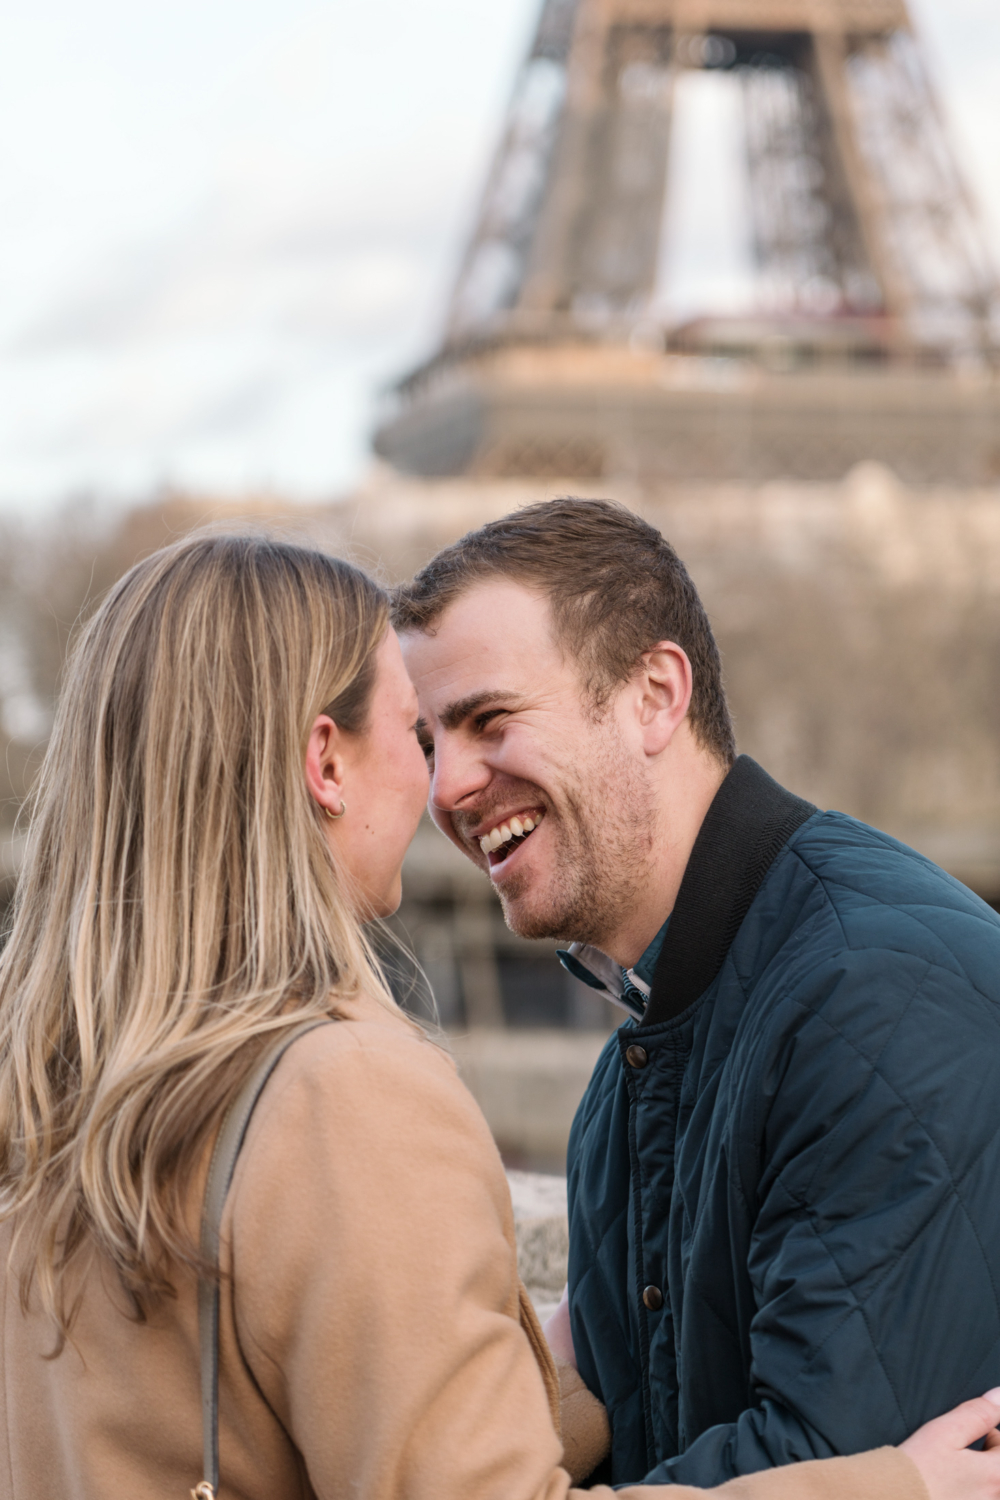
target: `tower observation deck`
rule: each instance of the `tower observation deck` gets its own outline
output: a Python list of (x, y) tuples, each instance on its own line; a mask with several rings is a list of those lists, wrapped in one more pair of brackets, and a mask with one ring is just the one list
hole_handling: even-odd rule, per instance
[[(375, 441), (376, 451), (404, 471), (430, 476), (687, 479), (837, 478), (860, 459), (882, 460), (911, 482), (988, 482), (1000, 476), (1000, 295), (981, 224), (953, 152), (905, 0), (545, 0), (531, 48), (521, 69), (473, 230), (456, 279), (441, 348), (391, 392)], [(673, 319), (665, 312), (660, 283), (672, 212), (671, 182), (678, 79), (692, 71), (725, 72), (738, 87), (755, 287), (752, 305), (737, 317), (706, 306), (698, 318)]]

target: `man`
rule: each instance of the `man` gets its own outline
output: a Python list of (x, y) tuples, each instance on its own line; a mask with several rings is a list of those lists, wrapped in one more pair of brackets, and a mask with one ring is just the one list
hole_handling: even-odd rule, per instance
[(491, 523), (442, 552), (398, 595), (396, 621), (420, 702), (432, 770), (431, 812), (440, 829), (491, 878), (515, 933), (570, 941), (569, 961), (632, 1013), (607, 1044), (577, 1114), (570, 1143), (570, 1325), (581, 1376), (606, 1404), (613, 1432), (610, 1481), (670, 1481), (712, 1487), (742, 1472), (889, 1443), (1000, 1377), (1000, 919), (970, 892), (913, 851), (841, 814), (821, 812), (781, 788), (735, 747), (716, 645), (696, 591), (675, 553), (654, 528), (612, 503), (560, 499)]

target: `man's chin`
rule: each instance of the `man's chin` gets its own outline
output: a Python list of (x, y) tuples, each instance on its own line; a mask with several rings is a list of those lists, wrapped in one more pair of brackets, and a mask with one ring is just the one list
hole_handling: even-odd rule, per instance
[(570, 919), (569, 914), (552, 906), (551, 902), (532, 898), (532, 893), (526, 881), (522, 889), (501, 887), (498, 891), (506, 925), (516, 935), (522, 938), (534, 940), (547, 939), (560, 941), (564, 939)]

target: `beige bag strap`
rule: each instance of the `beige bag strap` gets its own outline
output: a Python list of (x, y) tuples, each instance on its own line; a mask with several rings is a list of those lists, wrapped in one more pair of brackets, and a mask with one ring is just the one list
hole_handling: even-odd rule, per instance
[[(220, 1229), (223, 1209), (238, 1158), (254, 1108), (271, 1075), (286, 1050), (302, 1035), (328, 1022), (314, 1019), (276, 1035), (227, 1108), (214, 1146), (206, 1184), (200, 1235), (201, 1258), (218, 1271)], [(218, 1420), (220, 1287), (217, 1276), (199, 1278), (198, 1299), (204, 1478), (190, 1493), (193, 1500), (216, 1500), (219, 1487), (219, 1443)]]

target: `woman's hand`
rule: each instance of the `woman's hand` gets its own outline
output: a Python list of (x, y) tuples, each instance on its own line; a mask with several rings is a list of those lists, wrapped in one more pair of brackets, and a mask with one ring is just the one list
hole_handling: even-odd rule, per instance
[[(918, 1467), (932, 1500), (1000, 1500), (1000, 1433), (996, 1430), (1000, 1417), (1000, 1388), (995, 1388), (981, 1397), (967, 1402), (920, 1428), (899, 1447)], [(987, 1452), (969, 1451), (969, 1445), (985, 1437)]]

